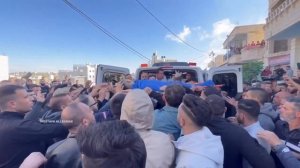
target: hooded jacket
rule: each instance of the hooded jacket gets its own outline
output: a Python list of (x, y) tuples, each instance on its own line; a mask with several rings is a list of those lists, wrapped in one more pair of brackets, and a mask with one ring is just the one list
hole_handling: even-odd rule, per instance
[(151, 130), (153, 121), (153, 114), (154, 108), (152, 102), (150, 98), (144, 91), (139, 89), (136, 89), (129, 92), (125, 98), (122, 105), (120, 120), (127, 120), (131, 125), (135, 127), (137, 131), (145, 143), (147, 154), (146, 164), (146, 168), (166, 168), (170, 167), (173, 163), (175, 150), (170, 138), (167, 134), (160, 132)]
[(186, 168), (184, 167), (191, 168), (223, 168), (224, 152), (220, 136), (214, 136), (211, 132), (207, 127), (203, 127), (202, 129), (191, 134), (186, 135), (179, 138), (177, 142), (174, 142), (176, 147), (179, 151), (176, 161), (176, 167), (179, 168)]
[(271, 131), (274, 131), (275, 127), (274, 121), (277, 119), (279, 114), (276, 111), (275, 112), (271, 103), (265, 103), (260, 109), (260, 113), (258, 117), (259, 122), (263, 129)]

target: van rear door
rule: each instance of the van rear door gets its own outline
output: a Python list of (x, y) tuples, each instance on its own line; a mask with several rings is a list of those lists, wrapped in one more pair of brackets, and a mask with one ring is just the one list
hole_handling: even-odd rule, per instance
[(229, 96), (233, 97), (238, 93), (242, 93), (243, 91), (242, 71), (242, 66), (240, 65), (233, 65), (231, 66), (226, 66), (222, 67), (212, 68), (209, 70), (208, 71), (208, 79), (213, 80), (214, 83), (218, 85), (223, 85), (222, 90), (227, 91)]
[(113, 66), (109, 65), (105, 65), (99, 64), (97, 67), (96, 80), (96, 84), (98, 84), (106, 82), (112, 82), (114, 85), (117, 81), (118, 82), (123, 79), (125, 79), (125, 75), (130, 73), (128, 68)]

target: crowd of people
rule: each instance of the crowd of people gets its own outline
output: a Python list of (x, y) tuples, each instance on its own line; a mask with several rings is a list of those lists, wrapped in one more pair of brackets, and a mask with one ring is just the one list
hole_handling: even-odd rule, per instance
[[(228, 97), (225, 90), (212, 84), (208, 85), (196, 85), (189, 87), (179, 82), (169, 83), (164, 87), (162, 92), (158, 92), (151, 85), (140, 88), (132, 88), (132, 77), (127, 75), (125, 80), (115, 84), (104, 83), (92, 86), (90, 80), (84, 85), (74, 84), (69, 80), (61, 81), (52, 81), (50, 86), (42, 79), (39, 84), (33, 84), (29, 78), (25, 83), (18, 80), (0, 81), (0, 168), (36, 168), (40, 167), (51, 168), (138, 168), (167, 168), (171, 167), (184, 168), (281, 168), (295, 168), (300, 166), (300, 76), (294, 77), (283, 75), (282, 81), (269, 81), (257, 82), (251, 86), (245, 82), (243, 92), (235, 97)], [(163, 79), (163, 73), (158, 72), (149, 83)], [(141, 79), (149, 79), (148, 73), (141, 73)], [(190, 82), (191, 78), (185, 81)]]

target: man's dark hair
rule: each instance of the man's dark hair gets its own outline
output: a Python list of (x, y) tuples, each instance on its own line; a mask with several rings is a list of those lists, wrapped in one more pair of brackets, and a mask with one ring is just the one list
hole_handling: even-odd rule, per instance
[(287, 101), (288, 102), (295, 104), (294, 105), (294, 110), (299, 111), (300, 113), (300, 97), (290, 97), (292, 98), (288, 98)]
[(269, 102), (270, 102), (270, 96), (264, 89), (260, 88), (252, 88), (247, 91), (250, 92), (250, 94), (254, 95), (259, 101), (259, 103), (263, 105), (264, 103)]
[(146, 154), (147, 156), (145, 145), (143, 141), (139, 135), (131, 125), (127, 121), (123, 120), (116, 120), (112, 121), (108, 121), (91, 125), (88, 127), (80, 130), (76, 138), (77, 138), (81, 153), (84, 154), (83, 159), (83, 168), (111, 168), (115, 167), (130, 168), (144, 168), (146, 163)]
[(125, 94), (119, 93), (121, 94), (118, 94), (113, 97), (112, 98), (110, 101), (110, 106), (111, 114), (112, 112), (114, 118), (119, 120), (120, 119), (121, 111), (122, 104), (126, 96), (126, 94)]
[(226, 105), (225, 104), (225, 100), (221, 97), (217, 95), (211, 95), (209, 96), (204, 100), (208, 103), (208, 104), (211, 110), (213, 116), (223, 116), (224, 112), (225, 114), (225, 109)]
[(163, 71), (163, 72), (165, 71), (161, 68), (160, 67), (157, 71), (158, 74), (160, 72), (158, 71)]
[(249, 117), (250, 116), (253, 119), (257, 120), (258, 117), (260, 112), (260, 107), (257, 101), (253, 100), (245, 99), (238, 101), (238, 110), (242, 110), (240, 111), (247, 113)]
[(185, 90), (182, 86), (178, 85), (170, 85), (168, 86), (167, 86), (164, 93), (165, 99), (169, 106), (173, 107), (178, 108), (182, 101), (182, 99), (185, 94)]
[(15, 95), (17, 90), (21, 90), (25, 88), (24, 87), (17, 85), (5, 85), (0, 87), (0, 109), (2, 109), (6, 108), (6, 103), (12, 100), (15, 100), (16, 98), (16, 96)]
[(216, 95), (221, 96), (221, 92), (214, 87), (210, 86), (206, 87), (203, 89), (203, 91), (206, 96), (212, 95)]
[(211, 118), (211, 111), (208, 104), (202, 99), (197, 96), (190, 94), (186, 94), (183, 98), (183, 105), (180, 107), (183, 107), (183, 110), (196, 125), (200, 127), (206, 126), (206, 125), (209, 121)]

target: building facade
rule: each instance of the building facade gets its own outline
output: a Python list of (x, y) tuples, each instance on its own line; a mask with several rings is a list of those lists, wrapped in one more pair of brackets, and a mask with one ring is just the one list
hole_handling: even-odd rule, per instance
[(264, 62), (272, 67), (279, 67), (277, 66), (284, 67), (288, 65), (294, 70), (294, 75), (297, 70), (297, 63), (300, 63), (300, 0), (269, 0), (268, 18), (266, 19), (265, 34), (267, 42), (267, 56)]
[(225, 55), (218, 55), (213, 58), (212, 59), (208, 64), (208, 68), (217, 67), (219, 67), (225, 64)]
[(224, 42), (223, 45), (224, 47), (227, 51), (224, 57), (225, 57), (225, 63), (228, 64), (241, 64), (246, 63), (252, 61), (263, 61), (265, 56), (265, 41), (264, 24), (257, 24), (255, 25), (236, 26)]
[(93, 83), (95, 83), (96, 79), (96, 75), (97, 65), (86, 64), (86, 65), (79, 64), (75, 64), (74, 66), (73, 64), (73, 75), (72, 75), (75, 79), (75, 81), (77, 77), (78, 78), (82, 79), (82, 77), (85, 77), (86, 80), (90, 80)]
[(4, 80), (8, 80), (9, 78), (9, 67), (8, 56), (1, 56), (0, 54), (0, 81)]

